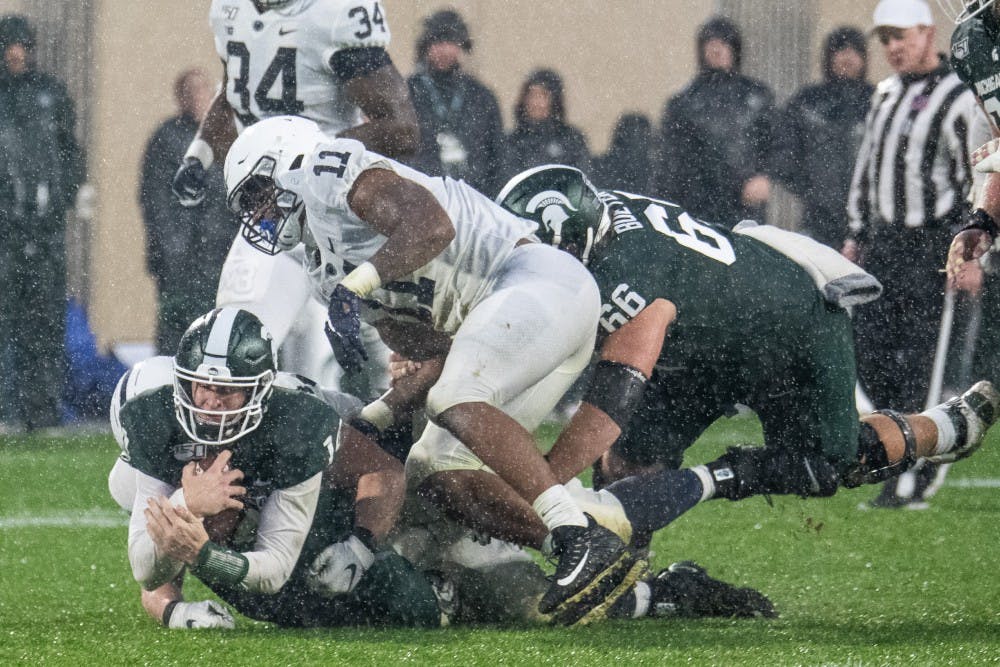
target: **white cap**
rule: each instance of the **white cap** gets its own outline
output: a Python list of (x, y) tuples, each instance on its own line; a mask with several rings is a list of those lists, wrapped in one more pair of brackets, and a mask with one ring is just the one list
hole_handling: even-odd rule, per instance
[(882, 26), (898, 28), (909, 28), (920, 25), (927, 26), (934, 26), (934, 21), (930, 6), (923, 0), (881, 0), (874, 10), (873, 17), (873, 22), (875, 29)]

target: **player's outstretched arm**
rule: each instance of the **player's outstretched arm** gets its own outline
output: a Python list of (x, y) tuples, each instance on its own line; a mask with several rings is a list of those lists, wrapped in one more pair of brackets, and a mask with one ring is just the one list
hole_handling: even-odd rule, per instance
[(567, 483), (604, 454), (621, 434), (641, 400), (644, 387), (660, 354), (668, 327), (676, 317), (677, 311), (674, 304), (664, 299), (657, 299), (634, 318), (609, 335), (601, 347), (600, 361), (592, 377), (580, 408), (554, 444), (547, 457), (553, 473), (560, 483)]

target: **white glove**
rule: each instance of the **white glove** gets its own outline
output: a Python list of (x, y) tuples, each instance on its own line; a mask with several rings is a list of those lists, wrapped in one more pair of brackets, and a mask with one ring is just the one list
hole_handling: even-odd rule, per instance
[(993, 173), (1000, 172), (1000, 138), (994, 138), (989, 141), (974, 151), (970, 157), (970, 162), (976, 171), (984, 173)]
[(197, 602), (179, 602), (175, 604), (168, 620), (168, 627), (172, 629), (199, 629), (212, 628), (235, 629), (235, 623), (232, 615), (225, 607), (213, 600), (205, 600)]
[(310, 588), (315, 592), (330, 597), (351, 592), (374, 562), (375, 556), (356, 535), (347, 539), (329, 546), (319, 554), (309, 569), (307, 578)]

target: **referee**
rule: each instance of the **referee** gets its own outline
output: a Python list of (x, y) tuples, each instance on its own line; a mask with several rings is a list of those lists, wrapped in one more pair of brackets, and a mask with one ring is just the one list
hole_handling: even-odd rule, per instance
[[(945, 57), (935, 51), (933, 16), (924, 0), (881, 0), (874, 10), (874, 31), (895, 74), (881, 82), (876, 89), (854, 171), (848, 204), (849, 233), (842, 254), (860, 263), (881, 281), (885, 291), (880, 299), (857, 310), (856, 317), (858, 372), (863, 386), (875, 405), (892, 405), (903, 411), (920, 411), (927, 398), (946, 281), (942, 273), (951, 237), (967, 216), (972, 174), (969, 158), (972, 151), (989, 139), (989, 125), (972, 92), (950, 68)], [(894, 502), (895, 488), (887, 488), (874, 505), (889, 506), (904, 504), (908, 499)]]

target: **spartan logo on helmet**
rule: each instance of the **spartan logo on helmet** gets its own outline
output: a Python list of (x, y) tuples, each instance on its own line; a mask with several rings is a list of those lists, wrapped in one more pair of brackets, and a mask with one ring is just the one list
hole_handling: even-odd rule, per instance
[(587, 264), (592, 248), (606, 233), (610, 226), (607, 208), (601, 200), (597, 190), (579, 169), (563, 165), (544, 165), (523, 172), (510, 180), (497, 197), (497, 203), (513, 214), (538, 222), (542, 228), (536, 233), (542, 241), (571, 253)]
[(525, 211), (534, 216), (539, 209), (542, 210), (538, 216), (545, 228), (552, 236), (552, 245), (559, 246), (562, 240), (562, 231), (563, 223), (570, 219), (570, 213), (574, 213), (579, 210), (574, 208), (567, 197), (563, 193), (553, 190), (547, 190), (534, 195), (525, 207)]

